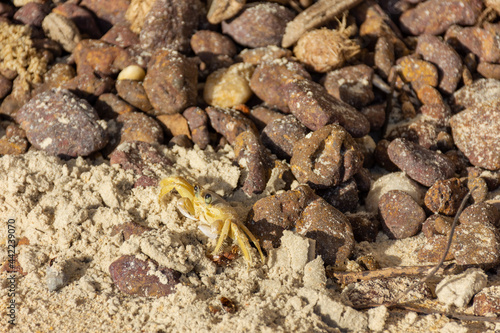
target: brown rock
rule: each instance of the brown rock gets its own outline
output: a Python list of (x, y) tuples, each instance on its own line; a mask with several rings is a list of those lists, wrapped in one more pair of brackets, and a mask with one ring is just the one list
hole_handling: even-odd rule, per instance
[(188, 149), (192, 148), (193, 147), (193, 143), (189, 138), (188, 136), (184, 134), (180, 134), (180, 135), (175, 136), (169, 141), (167, 146), (170, 148), (171, 148), (177, 145), (178, 146)]
[(349, 105), (336, 99), (328, 93), (324, 87), (310, 80), (295, 80), (290, 82), (283, 87), (283, 92), (285, 96), (292, 114), (307, 127), (312, 130), (317, 130), (326, 125), (336, 123), (342, 126), (354, 137), (361, 137), (367, 134), (370, 130), (369, 123), (365, 116)]
[(131, 112), (120, 115), (116, 119), (116, 121), (120, 130), (119, 141), (118, 145), (124, 142), (140, 141), (150, 143), (162, 143), (164, 138), (163, 131), (160, 125), (156, 120), (141, 112)]
[(359, 108), (367, 105), (373, 101), (374, 97), (372, 82), (374, 71), (371, 67), (361, 64), (362, 65), (347, 66), (340, 69), (328, 72), (325, 77), (323, 85), (329, 93), (337, 99), (342, 101), (354, 107)]
[(113, 88), (114, 84), (114, 80), (109, 77), (99, 77), (94, 74), (89, 72), (78, 75), (72, 79), (63, 83), (60, 88), (69, 90), (76, 95), (81, 98), (83, 98), (93, 103), (102, 94), (110, 92)]
[(426, 217), (424, 211), (410, 195), (402, 191), (396, 190), (391, 190), (386, 193), (380, 198), (379, 205), (379, 209), (382, 225), (386, 233), (393, 239), (402, 239), (416, 235), (419, 231)]
[(143, 226), (137, 223), (133, 222), (127, 222), (117, 225), (113, 226), (110, 236), (112, 237), (118, 234), (122, 234), (125, 241), (129, 239), (130, 237), (134, 235), (139, 236), (145, 232), (152, 230), (152, 228), (145, 226)]
[(352, 229), (347, 218), (342, 213), (322, 199), (318, 198), (307, 205), (296, 224), (297, 233), (309, 238), (316, 240), (316, 253), (321, 256), (326, 265), (337, 265), (345, 262), (351, 254), (354, 247), (354, 238)]
[(143, 186), (147, 184), (147, 186), (157, 186), (158, 182), (158, 178), (150, 175), (154, 173), (151, 171), (155, 168), (154, 164), (158, 164), (162, 168), (173, 165), (173, 162), (160, 153), (155, 147), (148, 143), (137, 141), (135, 142), (127, 142), (117, 147), (110, 155), (110, 164), (119, 164), (124, 170), (132, 169), (136, 175), (143, 176), (137, 180), (136, 185), (140, 184)]
[(270, 174), (270, 159), (265, 148), (261, 142), (257, 133), (252, 130), (248, 130), (239, 134), (234, 141), (234, 150), (236, 159), (240, 165), (244, 165), (248, 172), (244, 180), (242, 188), (245, 193), (249, 196), (263, 192), (266, 187), (268, 174)]
[(419, 4), (414, 8), (404, 12), (400, 18), (401, 26), (412, 34), (415, 35), (427, 34), (438, 35), (446, 31), (448, 27), (454, 24), (465, 25), (474, 25), (482, 10), (482, 1), (478, 0), (450, 0), (446, 1), (436, 0), (431, 0)]
[(380, 227), (380, 223), (376, 215), (371, 213), (365, 212), (357, 212), (355, 213), (347, 213), (346, 215), (351, 225), (353, 232), (355, 241), (358, 242), (366, 241), (371, 242), (375, 242)]
[(101, 33), (94, 18), (91, 13), (91, 12), (82, 7), (81, 7), (74, 3), (68, 2), (59, 5), (52, 10), (52, 12), (59, 14), (68, 18), (72, 20), (78, 28), (81, 33), (93, 39), (97, 39), (101, 37)]
[(374, 157), (377, 163), (378, 164), (385, 169), (389, 171), (397, 171), (398, 167), (393, 163), (389, 157), (387, 150), (387, 149), (391, 142), (387, 140), (383, 139), (378, 142), (376, 147), (374, 151)]
[(462, 66), (462, 60), (456, 51), (448, 44), (437, 37), (430, 35), (422, 35), (418, 37), (418, 43), (416, 52), (423, 56), (424, 59), (434, 64), (438, 69), (440, 77), (439, 88), (445, 93), (450, 94), (454, 92), (461, 78)]
[(284, 117), (284, 114), (274, 110), (265, 106), (260, 105), (255, 107), (250, 110), (249, 117), (255, 124), (259, 130), (263, 130), (267, 125), (276, 119)]
[(487, 79), (493, 79), (500, 80), (500, 65), (486, 62), (480, 62), (477, 67), (477, 72)]
[(240, 112), (236, 110), (216, 107), (207, 107), (206, 110), (212, 126), (215, 130), (217, 132), (224, 136), (231, 145), (233, 145), (237, 136), (242, 133), (248, 130), (258, 133), (257, 129), (250, 119), (246, 117)]
[(244, 49), (236, 58), (237, 61), (241, 60), (246, 63), (249, 63), (253, 65), (258, 65), (264, 62), (272, 62), (279, 59), (284, 58), (289, 60), (293, 60), (293, 54), (290, 50), (279, 47), (275, 45), (270, 45), (270, 46), (248, 49)]
[(29, 2), (17, 10), (14, 15), (14, 19), (25, 25), (29, 25), (31, 26), (40, 28), (42, 26), (42, 22), (46, 15), (48, 15), (50, 11), (50, 7), (46, 4), (34, 2)]
[(456, 91), (453, 95), (452, 103), (454, 104), (457, 111), (471, 107), (475, 107), (480, 104), (490, 102), (494, 102), (498, 100), (498, 96), (500, 93), (500, 81), (493, 79), (479, 79), (475, 81), (471, 85), (467, 85)]
[(327, 202), (334, 207), (343, 213), (350, 212), (355, 212), (357, 208), (359, 199), (357, 186), (354, 179), (350, 179), (345, 182), (338, 185), (334, 187), (322, 190), (318, 190), (317, 193), (320, 196)]
[[(448, 236), (439, 235), (435, 235), (427, 238), (426, 242), (422, 248), (418, 252), (417, 256), (420, 262), (439, 263), (447, 246), (448, 242)], [(455, 255), (450, 251), (446, 254), (445, 260), (453, 260)]]
[(500, 286), (493, 286), (482, 289), (479, 293), (474, 296), (473, 303), (474, 314), (477, 316), (491, 316), (496, 317), (500, 310)]
[(247, 226), (248, 228), (260, 242), (262, 248), (268, 251), (273, 248), (280, 247), (280, 240), (284, 230), (289, 230), (293, 228), (304, 210), (310, 203), (318, 198), (314, 191), (307, 186), (301, 185), (293, 190), (288, 191), (262, 198), (256, 202), (250, 211)]
[(2, 99), (10, 93), (12, 88), (12, 82), (0, 74), (0, 99)]
[(459, 218), (459, 222), (463, 224), (480, 223), (488, 223), (500, 228), (500, 211), (496, 207), (485, 202), (474, 204), (464, 209)]
[(458, 178), (451, 178), (449, 179), (436, 181), (429, 189), (426, 193), (424, 201), (426, 206), (433, 212), (452, 216), (456, 214), (461, 203), (468, 191), (461, 183)]
[(148, 70), (144, 82), (144, 87), (148, 97), (155, 110), (155, 115), (179, 113), (190, 106), (196, 104), (197, 90), (197, 69), (196, 64), (177, 52), (166, 49), (158, 49), (152, 56), (148, 66)]
[(26, 132), (27, 137), (32, 145), (53, 155), (64, 157), (86, 156), (104, 147), (107, 142), (106, 132), (98, 123), (99, 119), (97, 113), (87, 101), (78, 98), (69, 91), (61, 89), (54, 89), (36, 96), (23, 106), (16, 115), (16, 120)]
[(257, 66), (251, 78), (250, 85), (253, 92), (270, 107), (275, 107), (286, 113), (290, 113), (286, 97), (282, 92), (284, 85), (295, 79), (310, 79), (310, 75), (299, 63), (286, 60), (287, 59), (279, 59), (268, 62), (263, 62)]
[(437, 149), (437, 138), (439, 130), (436, 124), (428, 121), (417, 120), (415, 121), (405, 122), (401, 125), (396, 126), (386, 135), (386, 139), (391, 141), (397, 138), (402, 138), (415, 143), (425, 148), (430, 149)]
[(76, 75), (74, 68), (70, 65), (61, 63), (57, 63), (52, 66), (44, 75), (44, 80), (43, 84), (39, 85), (33, 92), (33, 96), (38, 94), (49, 90), (53, 88), (58, 88), (75, 77)]
[(380, 130), (383, 126), (385, 122), (386, 115), (385, 111), (386, 107), (386, 103), (380, 104), (375, 104), (364, 107), (359, 111), (365, 116), (368, 121), (370, 125), (370, 131), (376, 131)]
[(307, 184), (315, 188), (325, 188), (338, 185), (348, 180), (356, 174), (362, 166), (363, 162), (363, 156), (354, 140), (340, 125), (332, 124), (324, 127), (306, 136), (295, 144), (292, 157), (290, 163), (292, 172), (300, 183)]
[(101, 37), (101, 40), (107, 43), (123, 48), (127, 48), (139, 44), (139, 38), (137, 34), (130, 30), (130, 25), (127, 23), (118, 23), (120, 24), (113, 25), (113, 27)]
[(187, 136), (190, 140), (191, 136), (190, 132), (187, 119), (181, 114), (174, 114), (172, 115), (161, 115), (156, 118), (166, 129), (166, 133), (170, 136), (175, 137), (173, 136), (183, 135)]
[(247, 4), (244, 8), (236, 17), (229, 21), (222, 22), (222, 32), (230, 36), (238, 43), (244, 46), (255, 48), (270, 45), (281, 45), (281, 41), (286, 28), (286, 24), (294, 18), (294, 13), (286, 7), (273, 3), (262, 3)]
[(411, 178), (420, 183), (426, 186), (431, 186), (437, 181), (447, 179), (453, 176), (455, 167), (449, 159), (443, 155), (420, 146), (407, 140), (398, 138), (392, 141), (389, 145), (387, 151), (391, 161), (395, 164)]
[(111, 93), (101, 94), (96, 102), (94, 106), (99, 115), (103, 119), (114, 119), (120, 115), (123, 114), (135, 111), (136, 109), (132, 106), (124, 101), (116, 95)]
[(156, 112), (150, 102), (145, 89), (142, 81), (130, 80), (118, 80), (115, 85), (118, 95), (126, 101), (140, 110), (153, 114)]
[(474, 166), (478, 166), (490, 170), (500, 170), (500, 134), (500, 115), (499, 102), (494, 103), (485, 103), (471, 107), (455, 115), (450, 119), (450, 123), (454, 140), (456, 145), (464, 154)]
[(498, 230), (494, 225), (487, 223), (474, 222), (472, 223), (460, 224), (455, 231), (456, 235), (453, 242), (451, 251), (452, 250), (458, 265), (478, 265), (495, 266), (499, 264), (500, 260), (500, 236)]
[(73, 51), (73, 55), (77, 66), (77, 74), (91, 73), (95, 73), (101, 76), (108, 76), (117, 74), (119, 70), (114, 64), (115, 60), (123, 51), (122, 49), (116, 46), (108, 44), (104, 42), (96, 40), (84, 40), (78, 43)]
[(107, 32), (112, 26), (119, 23), (126, 22), (125, 14), (130, 4), (130, 0), (115, 0), (111, 2), (104, 0), (82, 0), (79, 5), (90, 10), (96, 15), (98, 24), (100, 29), (103, 33)]
[(234, 57), (237, 51), (236, 46), (232, 40), (226, 36), (217, 32), (208, 30), (199, 30), (191, 36), (190, 45), (194, 52), (203, 62), (207, 64), (210, 71), (216, 70), (220, 68), (230, 66), (233, 62), (232, 58)]
[[(180, 282), (181, 273), (172, 269), (166, 268), (159, 266), (152, 260), (145, 261), (137, 258), (131, 255), (126, 255), (119, 258), (112, 263), (109, 268), (111, 277), (114, 283), (120, 291), (129, 295), (153, 297), (160, 297), (169, 295), (175, 291), (175, 285)], [(164, 276), (162, 280), (156, 275), (148, 273), (152, 270), (151, 265), (155, 266), (156, 273)], [(165, 284), (164, 278), (168, 282)]]
[(456, 48), (471, 52), (479, 57), (480, 61), (483, 62), (497, 63), (500, 59), (500, 42), (498, 39), (496, 31), (492, 31), (478, 27), (454, 27), (452, 34), (447, 33), (446, 38), (456, 44)]
[(451, 230), (451, 227), (453, 222), (453, 218), (437, 214), (432, 214), (434, 215), (429, 216), (422, 225), (422, 231), (427, 238), (430, 238), (437, 235), (448, 235)]
[(389, 75), (391, 69), (395, 62), (394, 46), (390, 40), (386, 36), (382, 36), (378, 38), (375, 46), (374, 61), (377, 71), (383, 78), (387, 78)]
[(488, 184), (485, 178), (480, 177), (476, 177), (474, 178), (469, 178), (467, 182), (467, 186), (470, 191), (472, 192), (471, 194), (471, 198), (473, 203), (479, 203), (485, 201), (487, 197), (489, 189), (488, 188)]
[(5, 136), (0, 138), (0, 155), (7, 155), (5, 154), (13, 155), (17, 155), (22, 154), (26, 152), (28, 147), (28, 140), (27, 142), (25, 131), (20, 128), (17, 124), (11, 123), (6, 127), (5, 132)]
[(400, 86), (402, 85), (401, 78), (404, 83), (412, 83), (412, 86), (425, 85), (429, 85), (433, 87), (437, 87), (438, 83), (438, 73), (437, 69), (434, 65), (427, 61), (416, 58), (412, 56), (404, 56), (406, 57), (399, 58), (396, 63), (400, 68), (400, 75), (396, 80), (396, 85)]
[(166, 48), (177, 51), (186, 52), (190, 51), (190, 39), (198, 25), (200, 15), (203, 11), (202, 4), (197, 0), (187, 0), (183, 1), (167, 0), (156, 0), (146, 16), (140, 35), (141, 48), (152, 51)]
[(198, 145), (201, 149), (205, 149), (208, 144), (209, 144), (210, 140), (208, 129), (208, 117), (206, 112), (202, 109), (198, 107), (190, 107), (183, 112), (183, 116), (187, 120), (193, 142)]
[(286, 115), (278, 118), (270, 122), (262, 131), (261, 135), (262, 143), (281, 159), (290, 159), (293, 153), (294, 144), (305, 137), (308, 131), (306, 127), (301, 123), (292, 115)]

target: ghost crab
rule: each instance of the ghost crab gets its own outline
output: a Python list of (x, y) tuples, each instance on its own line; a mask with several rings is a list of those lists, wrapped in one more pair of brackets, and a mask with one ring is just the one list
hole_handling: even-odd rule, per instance
[(255, 245), (260, 255), (262, 261), (264, 262), (264, 256), (260, 247), (259, 242), (251, 232), (239, 220), (238, 214), (233, 207), (220, 196), (212, 191), (204, 189), (197, 185), (193, 186), (185, 178), (177, 176), (163, 179), (160, 183), (160, 190), (159, 199), (162, 203), (162, 198), (174, 189), (179, 193), (181, 197), (177, 203), (177, 207), (182, 214), (190, 219), (204, 223), (198, 227), (205, 235), (213, 239), (218, 238), (216, 246), (211, 255), (217, 255), (222, 246), (224, 241), (228, 236), (237, 242), (248, 264), (252, 264), (252, 259), (249, 252), (250, 246), (248, 239), (249, 237)]

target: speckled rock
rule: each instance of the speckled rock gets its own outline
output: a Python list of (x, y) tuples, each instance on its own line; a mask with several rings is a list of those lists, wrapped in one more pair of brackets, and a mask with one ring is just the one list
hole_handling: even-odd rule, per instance
[(155, 110), (155, 115), (179, 113), (190, 106), (196, 104), (198, 75), (197, 67), (195, 63), (178, 52), (167, 49), (158, 49), (152, 56), (148, 64), (148, 68), (146, 76), (144, 80), (144, 87), (150, 102), (153, 106)]
[(500, 227), (500, 212), (496, 206), (489, 204), (485, 202), (475, 204), (471, 205), (464, 209), (459, 218), (459, 222), (463, 224), (480, 223), (489, 223), (497, 227)]
[(194, 52), (208, 68), (209, 73), (221, 68), (228, 67), (234, 63), (233, 58), (237, 51), (235, 43), (227, 36), (217, 32), (208, 30), (199, 30), (191, 36), (190, 45)]
[(451, 178), (449, 179), (436, 181), (427, 192), (424, 199), (425, 205), (433, 212), (448, 215), (455, 215), (463, 199), (467, 193), (467, 189), (463, 186), (458, 178)]
[(209, 143), (210, 139), (208, 129), (208, 117), (206, 112), (202, 109), (198, 107), (190, 107), (183, 112), (183, 116), (187, 119), (193, 142), (198, 145), (201, 149), (205, 149)]
[(100, 95), (94, 106), (100, 117), (104, 119), (114, 119), (120, 115), (123, 114), (135, 111), (136, 109), (132, 106), (123, 100), (115, 94), (109, 93)]
[(328, 93), (324, 87), (319, 84), (309, 80), (295, 80), (290, 82), (283, 87), (283, 92), (288, 103), (288, 106), (292, 114), (307, 127), (312, 130), (316, 130), (326, 125), (334, 123), (340, 124), (354, 137), (361, 137), (367, 134), (370, 130), (370, 125), (366, 117), (351, 106), (343, 102), (338, 100)]
[(300, 183), (307, 184), (315, 188), (325, 188), (338, 185), (348, 180), (356, 174), (363, 165), (363, 155), (359, 148), (351, 136), (340, 126), (335, 124), (331, 124), (309, 134), (299, 141), (294, 145), (293, 154), (290, 163), (292, 172)]
[(460, 224), (455, 231), (456, 235), (452, 244), (452, 250), (458, 265), (479, 264), (490, 267), (497, 266), (500, 262), (500, 235), (498, 229), (493, 225), (487, 222), (483, 223), (479, 222)]
[(156, 0), (146, 16), (144, 22), (140, 35), (141, 47), (151, 51), (157, 49), (166, 48), (187, 53), (190, 49), (190, 39), (198, 25), (200, 14), (204, 12), (200, 1), (196, 0), (186, 0), (182, 1), (166, 0)]
[(471, 85), (466, 85), (458, 90), (453, 94), (452, 102), (455, 108), (455, 109), (459, 110), (471, 107), (474, 107), (482, 103), (490, 102), (494, 102), (498, 100), (498, 96), (500, 93), (500, 80), (492, 79), (477, 79)]
[(356, 242), (368, 241), (369, 242), (375, 242), (378, 233), (380, 228), (380, 222), (377, 217), (377, 215), (373, 213), (365, 212), (360, 211), (355, 213), (347, 213), (346, 215), (351, 225), (353, 231), (354, 237)]
[[(172, 269), (161, 267), (152, 260), (143, 260), (131, 255), (124, 255), (113, 262), (109, 267), (111, 278), (120, 291), (126, 294), (131, 295), (153, 297), (160, 297), (169, 295), (175, 291), (175, 285), (180, 283), (181, 273)], [(157, 270), (155, 274), (150, 274), (152, 269)], [(163, 275), (161, 281), (156, 274)]]
[(352, 178), (342, 183), (337, 186), (323, 190), (317, 190), (317, 194), (334, 207), (343, 213), (350, 212), (355, 212), (357, 208), (359, 199), (357, 185), (355, 180)]
[(426, 217), (423, 208), (419, 206), (411, 196), (402, 191), (397, 190), (393, 190), (384, 194), (380, 199), (379, 204), (379, 208), (382, 226), (387, 234), (392, 238), (397, 239), (401, 239), (413, 236), (418, 233)]
[(239, 111), (232, 109), (223, 108), (215, 107), (207, 107), (206, 110), (212, 126), (216, 131), (224, 136), (230, 144), (234, 144), (236, 137), (243, 132), (250, 130), (258, 133), (256, 128), (252, 121), (246, 117)]
[(272, 61), (267, 61), (263, 62), (257, 66), (250, 80), (250, 86), (253, 92), (270, 107), (275, 107), (286, 113), (290, 113), (286, 97), (282, 92), (284, 85), (295, 79), (311, 79), (310, 74), (304, 69), (302, 65), (297, 62), (291, 61), (283, 58)]
[(234, 150), (235, 156), (239, 164), (245, 167), (248, 172), (243, 182), (242, 190), (249, 196), (263, 192), (266, 187), (268, 174), (270, 174), (270, 158), (257, 133), (252, 130), (248, 130), (239, 134), (234, 141)]
[(351, 66), (346, 66), (340, 69), (328, 72), (325, 76), (323, 84), (329, 93), (336, 98), (354, 107), (359, 108), (367, 105), (374, 100), (374, 96), (372, 82), (374, 71), (372, 68), (364, 64)]
[(137, 141), (135, 142), (126, 142), (118, 146), (110, 155), (110, 164), (118, 164), (125, 170), (132, 169), (136, 175), (141, 176), (134, 185), (136, 186), (155, 186), (158, 184), (158, 180), (151, 171), (157, 168), (164, 168), (173, 165), (173, 162), (160, 153), (155, 147), (148, 143)]
[(305, 137), (308, 131), (309, 130), (292, 115), (289, 115), (277, 118), (269, 123), (263, 130), (261, 134), (262, 143), (281, 159), (290, 159), (293, 153), (294, 144)]
[(451, 227), (453, 222), (453, 219), (454, 218), (438, 214), (433, 214), (427, 218), (424, 222), (422, 226), (422, 231), (427, 238), (432, 237), (436, 235), (447, 235), (451, 231)]
[(163, 143), (164, 137), (162, 128), (156, 120), (141, 112), (131, 112), (120, 115), (116, 119), (116, 123), (119, 131), (110, 142), (111, 145), (118, 145), (124, 142), (139, 141), (150, 143)]
[(450, 119), (450, 123), (454, 140), (456, 145), (470, 161), (474, 166), (478, 166), (490, 170), (500, 170), (500, 134), (500, 104), (497, 102), (489, 104), (485, 103), (471, 107), (455, 115)]
[(142, 111), (154, 114), (156, 112), (150, 102), (145, 89), (142, 81), (130, 80), (118, 80), (115, 85), (118, 95), (133, 106), (137, 108)]
[(263, 47), (269, 45), (280, 45), (287, 23), (293, 19), (295, 15), (291, 10), (283, 6), (273, 3), (260, 2), (246, 5), (245, 7), (237, 16), (230, 20), (222, 22), (222, 27), (223, 33), (229, 35), (238, 43), (244, 46), (255, 48), (256, 47)]
[[(25, 131), (21, 129), (18, 125), (14, 123), (10, 123), (5, 129), (5, 135), (0, 137), (0, 155), (4, 155), (8, 154), (17, 155), (25, 153), (28, 148), (28, 140), (27, 142)], [(2, 127), (0, 127), (0, 133), (4, 131)]]
[(107, 142), (106, 132), (100, 124), (97, 113), (87, 101), (80, 99), (70, 92), (62, 89), (53, 89), (36, 96), (23, 106), (17, 113), (16, 120), (26, 132), (26, 136), (31, 144), (37, 148), (45, 151), (50, 154), (65, 157), (86, 156), (104, 147)]
[[(426, 239), (426, 242), (422, 248), (418, 252), (417, 256), (420, 262), (439, 263), (447, 246), (449, 236), (439, 235), (434, 235)], [(454, 260), (454, 255), (452, 251), (448, 251), (445, 260)]]
[(436, 181), (451, 178), (454, 174), (455, 168), (452, 162), (444, 155), (430, 150), (404, 139), (398, 139), (392, 141), (388, 148), (388, 154), (392, 162), (395, 164), (411, 178), (420, 183), (426, 186), (432, 186)]
[(478, 293), (474, 296), (473, 303), (474, 314), (477, 316), (489, 316), (496, 317), (500, 310), (500, 286), (492, 286), (483, 289)]

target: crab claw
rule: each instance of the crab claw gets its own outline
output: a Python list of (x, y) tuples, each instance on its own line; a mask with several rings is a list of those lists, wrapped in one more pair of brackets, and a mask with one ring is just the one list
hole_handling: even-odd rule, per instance
[(161, 189), (159, 197), (160, 201), (167, 194), (174, 189), (182, 196), (180, 197), (186, 198), (192, 202), (195, 194), (194, 188), (189, 182), (182, 177), (176, 177), (171, 177), (163, 179), (159, 184)]

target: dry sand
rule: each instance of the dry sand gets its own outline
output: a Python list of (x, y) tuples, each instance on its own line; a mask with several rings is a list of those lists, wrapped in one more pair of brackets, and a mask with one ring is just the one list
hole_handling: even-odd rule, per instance
[[(270, 252), (265, 265), (259, 262), (248, 268), (242, 256), (226, 267), (218, 267), (204, 255), (215, 244), (199, 231), (196, 222), (186, 219), (176, 210), (177, 194), (168, 195), (163, 206), (158, 201), (158, 187), (133, 188), (134, 174), (102, 159), (93, 160), (80, 158), (64, 161), (32, 149), (28, 153), (18, 156), (4, 156), (0, 158), (0, 239), (4, 249), (0, 254), (1, 262), (7, 261), (7, 220), (14, 217), (16, 238), (28, 237), (30, 244), (17, 247), (20, 263), (27, 276), (18, 276), (16, 284), (16, 327), (8, 326), (7, 305), (9, 301), (7, 274), (2, 272), (0, 330), (10, 329), (14, 332), (118, 332), (129, 331), (158, 332), (333, 332), (383, 330), (391, 332), (414, 332), (435, 331), (439, 332), (494, 331), (495, 325), (457, 323), (442, 315), (418, 315), (414, 313), (389, 312), (383, 307), (361, 312), (340, 304), (339, 287), (326, 277), (321, 258), (316, 258), (311, 242), (291, 232), (284, 233), (281, 248)], [(163, 153), (176, 162), (175, 167), (152, 170), (159, 177), (181, 175), (226, 197), (238, 210), (243, 218), (258, 197), (249, 199), (237, 188), (241, 170), (232, 161), (234, 154), (230, 146), (216, 153), (210, 147), (205, 150), (161, 147)], [(114, 286), (109, 273), (109, 265), (123, 254), (133, 254), (141, 258), (150, 257), (162, 265), (182, 271), (183, 276), (174, 293), (167, 297), (151, 298), (124, 295)], [(415, 264), (415, 251), (423, 242), (421, 235), (402, 241), (391, 241), (381, 233), (374, 244), (360, 243), (355, 251), (373, 254), (383, 267)], [(56, 292), (49, 292), (46, 279), (47, 268), (51, 259), (68, 274), (69, 279), (65, 287)], [(109, 236), (114, 225), (130, 221), (149, 226), (154, 230), (124, 241), (122, 235)], [(225, 313), (220, 304), (220, 297), (227, 297), (237, 305), (236, 313)], [(274, 176), (262, 197), (283, 189), (283, 183)], [(253, 257), (257, 258), (256, 250), (252, 248)]]

